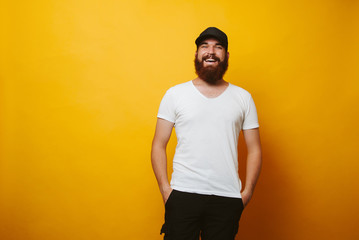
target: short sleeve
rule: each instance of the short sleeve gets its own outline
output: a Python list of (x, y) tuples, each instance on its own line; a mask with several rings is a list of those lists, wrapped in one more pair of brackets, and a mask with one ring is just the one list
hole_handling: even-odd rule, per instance
[(258, 128), (259, 126), (257, 112), (255, 104), (252, 97), (250, 96), (247, 104), (247, 108), (245, 113), (245, 117), (243, 122), (243, 126), (242, 129), (245, 130), (249, 129)]
[(159, 118), (164, 119), (173, 123), (175, 123), (175, 108), (174, 99), (170, 90), (168, 90), (162, 99), (157, 116)]

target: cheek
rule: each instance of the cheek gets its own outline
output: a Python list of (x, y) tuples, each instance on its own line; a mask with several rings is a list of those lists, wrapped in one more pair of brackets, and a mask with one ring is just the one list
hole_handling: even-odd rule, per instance
[(198, 61), (201, 62), (203, 58), (201, 57), (203, 56), (198, 55), (197, 58)]
[(221, 57), (221, 61), (223, 62), (226, 58), (225, 54), (224, 56)]
[(218, 51), (216, 55), (222, 60), (224, 60), (225, 56), (225, 52), (224, 54), (221, 50), (219, 53)]
[(198, 53), (196, 51), (195, 58), (199, 60), (199, 58), (200, 58)]
[(204, 56), (208, 53), (205, 51), (198, 51), (197, 56), (198, 59), (201, 60), (203, 59), (203, 55)]

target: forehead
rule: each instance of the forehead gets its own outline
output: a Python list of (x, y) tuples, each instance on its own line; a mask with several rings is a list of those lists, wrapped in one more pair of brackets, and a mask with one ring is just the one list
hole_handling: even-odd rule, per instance
[(222, 45), (218, 39), (214, 38), (206, 38), (208, 39), (203, 39), (205, 40), (201, 41), (200, 45), (205, 44), (211, 44), (218, 45)]

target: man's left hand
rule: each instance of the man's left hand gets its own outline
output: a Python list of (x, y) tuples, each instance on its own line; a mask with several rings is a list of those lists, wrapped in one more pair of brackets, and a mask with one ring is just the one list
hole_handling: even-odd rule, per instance
[(240, 194), (242, 195), (242, 199), (244, 207), (246, 207), (250, 200), (252, 196), (252, 194), (245, 190)]

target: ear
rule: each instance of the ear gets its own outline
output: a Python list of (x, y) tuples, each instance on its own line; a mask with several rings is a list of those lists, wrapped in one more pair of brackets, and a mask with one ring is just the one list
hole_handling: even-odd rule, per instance
[(197, 59), (198, 53), (198, 51), (195, 52), (195, 56)]
[(229, 59), (229, 52), (227, 52), (227, 59)]

